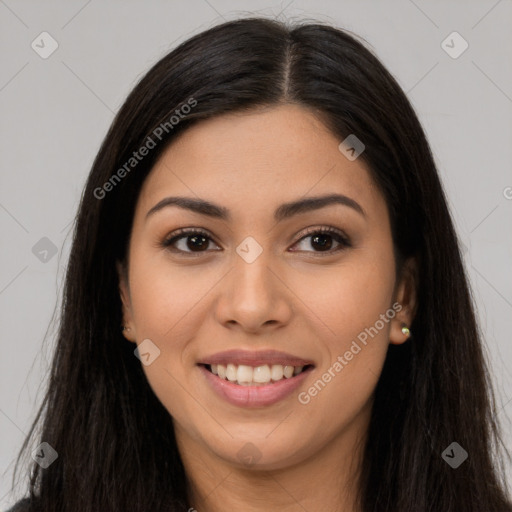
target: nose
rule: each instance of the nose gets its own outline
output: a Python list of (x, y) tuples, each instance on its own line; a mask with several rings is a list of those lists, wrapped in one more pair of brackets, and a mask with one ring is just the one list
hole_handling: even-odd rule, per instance
[(246, 332), (255, 333), (278, 329), (290, 322), (292, 314), (291, 300), (293, 295), (279, 271), (269, 266), (269, 261), (264, 255), (265, 251), (251, 264), (236, 256), (234, 264), (234, 268), (225, 276), (216, 309), (217, 320), (224, 326), (232, 329), (237, 328)]

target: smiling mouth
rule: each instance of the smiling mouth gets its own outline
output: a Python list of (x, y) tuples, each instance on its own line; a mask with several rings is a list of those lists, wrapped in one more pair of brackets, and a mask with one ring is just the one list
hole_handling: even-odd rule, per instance
[(313, 368), (313, 365), (297, 366), (275, 364), (273, 365), (263, 365), (255, 367), (244, 365), (229, 364), (225, 365), (219, 364), (200, 364), (219, 379), (243, 386), (262, 386), (275, 383), (284, 380), (289, 380), (296, 376)]

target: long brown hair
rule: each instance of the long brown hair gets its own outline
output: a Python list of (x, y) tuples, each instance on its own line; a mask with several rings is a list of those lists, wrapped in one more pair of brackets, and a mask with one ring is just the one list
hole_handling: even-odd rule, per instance
[[(340, 141), (354, 132), (367, 146), (362, 156), (387, 202), (398, 263), (415, 256), (419, 264), (418, 312), (411, 327), (414, 336), (404, 345), (391, 345), (376, 389), (368, 440), (364, 453), (359, 504), (363, 512), (512, 511), (507, 495), (495, 401), (456, 233), (426, 136), (406, 95), (371, 50), (353, 34), (324, 24), (300, 22), (292, 26), (268, 19), (252, 18), (228, 22), (196, 35), (163, 57), (138, 83), (119, 110), (93, 164), (78, 210), (66, 280), (58, 336), (46, 395), (17, 460), (16, 468), (41, 423), (39, 442), (48, 442), (60, 457), (46, 469), (32, 462), (29, 491), (34, 512), (187, 511), (186, 477), (174, 437), (172, 419), (149, 386), (132, 346), (121, 334), (121, 307), (115, 263), (124, 260), (138, 192), (157, 158), (178, 134), (199, 121), (226, 113), (289, 102), (316, 110)], [(151, 135), (157, 146), (118, 180), (111, 180)], [(454, 441), (470, 454), (458, 468), (452, 468), (441, 454)], [(197, 104), (174, 125), (168, 120), (192, 98)], [(169, 124), (158, 139), (155, 130), (165, 122)]]

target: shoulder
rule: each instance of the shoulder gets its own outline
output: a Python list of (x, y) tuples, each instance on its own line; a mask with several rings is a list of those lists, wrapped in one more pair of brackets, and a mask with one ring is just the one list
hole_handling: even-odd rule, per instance
[(30, 503), (30, 499), (28, 498), (24, 498), (16, 503), (13, 507), (7, 510), (6, 512), (23, 512), (27, 511)]

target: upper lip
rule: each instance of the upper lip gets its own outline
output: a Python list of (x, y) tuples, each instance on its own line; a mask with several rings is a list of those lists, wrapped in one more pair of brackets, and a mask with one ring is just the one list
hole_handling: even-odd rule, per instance
[(210, 365), (215, 364), (219, 364), (223, 365), (232, 364), (254, 366), (254, 367), (266, 365), (301, 366), (313, 365), (312, 361), (300, 357), (276, 350), (252, 351), (236, 349), (221, 352), (208, 356), (201, 360), (198, 364)]

